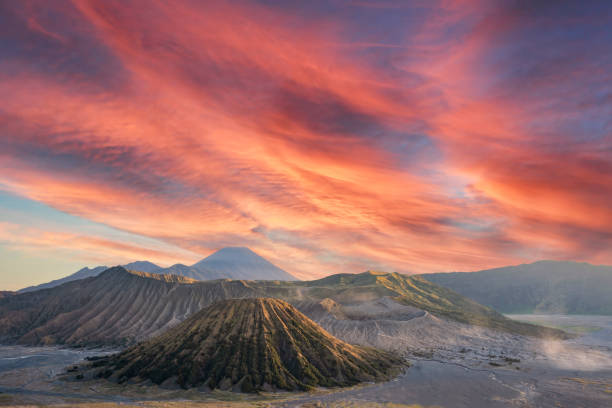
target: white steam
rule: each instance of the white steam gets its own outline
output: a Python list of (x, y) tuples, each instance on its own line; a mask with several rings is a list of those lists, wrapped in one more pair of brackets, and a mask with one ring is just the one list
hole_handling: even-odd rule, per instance
[(609, 350), (598, 349), (593, 347), (586, 347), (554, 340), (547, 340), (540, 343), (539, 351), (549, 360), (551, 364), (559, 368), (564, 369), (586, 371), (591, 371), (608, 370), (612, 369), (612, 357)]

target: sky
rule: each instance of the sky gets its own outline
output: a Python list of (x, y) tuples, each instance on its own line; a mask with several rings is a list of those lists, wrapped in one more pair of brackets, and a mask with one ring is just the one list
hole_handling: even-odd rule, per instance
[(0, 289), (15, 289), (67, 275), (86, 265), (111, 265), (146, 259), (161, 265), (190, 264), (225, 246), (247, 246), (301, 279), (371, 269), (409, 273), (475, 270), (546, 259), (573, 260), (612, 265), (612, 4), (608, 1), (424, 1), (361, 0), (295, 1), (25, 0), (0, 2), (0, 170)]

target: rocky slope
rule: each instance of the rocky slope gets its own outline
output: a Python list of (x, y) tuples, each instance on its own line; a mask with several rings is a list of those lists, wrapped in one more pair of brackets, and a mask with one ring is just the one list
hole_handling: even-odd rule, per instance
[(612, 266), (598, 266), (585, 263), (569, 262), (541, 261), (535, 263), (467, 273), (459, 272), (421, 275), (426, 279), (436, 284), (443, 286), (503, 313), (597, 314), (612, 315), (612, 297), (609, 292), (612, 287)]
[(119, 354), (97, 360), (92, 364), (96, 375), (122, 382), (129, 380), (150, 380), (157, 384), (178, 382), (184, 388), (201, 386), (250, 392), (267, 389), (304, 390), (317, 386), (341, 386), (352, 385), (362, 381), (386, 379), (402, 365), (402, 360), (390, 353), (347, 344), (333, 337), (292, 306), (282, 300), (267, 298), (234, 299), (217, 302), (195, 314), (184, 322), (161, 335), (130, 348)]
[(128, 271), (122, 267), (113, 267), (96, 277), (70, 282), (54, 288), (36, 291), (0, 299), (0, 343), (43, 344), (60, 344), (96, 346), (130, 344), (153, 336), (182, 321), (195, 312), (215, 301), (233, 297), (253, 297), (255, 292), (241, 281), (212, 281), (202, 285), (194, 284), (186, 278), (177, 276), (160, 279), (161, 275), (150, 275)]
[[(182, 277), (130, 272), (121, 267), (113, 267), (96, 277), (70, 282), (55, 288), (20, 294), (0, 299), (0, 342), (28, 344), (108, 345), (127, 345), (152, 337), (181, 322), (194, 313), (216, 301), (231, 298), (275, 297), (288, 301), (316, 321), (343, 321), (347, 324), (360, 321), (409, 321), (426, 313), (442, 322), (452, 321), (526, 335), (560, 337), (562, 332), (510, 320), (490, 309), (418, 277), (370, 272), (353, 275), (336, 275), (320, 280), (305, 282), (222, 280), (208, 281), (194, 281)], [(341, 333), (348, 333), (344, 325)]]

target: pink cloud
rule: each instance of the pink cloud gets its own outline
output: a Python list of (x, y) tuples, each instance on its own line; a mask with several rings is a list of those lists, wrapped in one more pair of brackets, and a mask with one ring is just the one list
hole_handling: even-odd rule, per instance
[[(578, 140), (582, 137), (555, 126), (562, 117), (573, 127), (582, 119), (572, 114), (574, 106), (551, 105), (552, 96), (587, 100), (577, 87), (557, 85), (562, 78), (582, 82), (610, 75), (592, 65), (548, 67), (545, 75), (529, 74), (530, 90), (517, 90), (505, 64), (515, 53), (507, 43), (529, 52), (528, 41), (519, 35), (536, 24), (515, 11), (469, 1), (457, 6), (444, 1), (410, 31), (398, 33), (397, 47), (382, 47), (388, 66), (362, 54), (364, 47), (336, 46), (340, 44), (384, 44), (376, 41), (354, 40), (355, 23), (343, 15), (329, 15), (306, 24), (288, 10), (246, 2), (228, 3), (78, 1), (67, 7), (44, 6), (78, 21), (78, 27), (113, 58), (116, 80), (109, 87), (89, 75), (32, 69), (27, 57), (0, 64), (0, 72), (11, 72), (0, 81), (0, 94), (12, 96), (0, 102), (0, 127), (4, 133), (0, 157), (0, 181), (12, 191), (70, 213), (136, 234), (159, 239), (203, 255), (222, 245), (246, 244), (302, 278), (373, 267), (416, 272), (496, 266), (542, 256), (612, 262), (609, 254), (590, 243), (596, 239), (611, 243), (610, 179), (609, 131), (603, 141), (575, 143), (576, 149), (554, 149), (555, 140)], [(70, 38), (45, 28), (31, 9), (23, 16), (27, 29), (56, 38)], [(140, 248), (92, 244), (121, 254), (146, 255)], [(396, 7), (364, 8), (366, 13), (398, 13)], [(67, 39), (57, 47), (71, 47)]]

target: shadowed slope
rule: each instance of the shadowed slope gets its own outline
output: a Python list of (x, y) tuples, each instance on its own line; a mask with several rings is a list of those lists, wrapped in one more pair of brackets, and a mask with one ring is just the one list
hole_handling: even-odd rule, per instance
[(0, 298), (6, 297), (8, 296), (12, 296), (16, 294), (15, 292), (9, 291), (0, 291)]
[(230, 389), (240, 387), (241, 391), (249, 392), (269, 387), (290, 390), (303, 390), (318, 386), (341, 386), (352, 385), (358, 382), (386, 379), (403, 363), (401, 359), (389, 353), (367, 348), (350, 345), (334, 338), (288, 303), (273, 298), (253, 298), (220, 301), (200, 311), (181, 324), (161, 335), (108, 358), (96, 361), (95, 367), (103, 367), (97, 375), (111, 377), (122, 382), (132, 378), (148, 379), (158, 384), (174, 377), (183, 388), (205, 385), (211, 388)]
[(130, 344), (151, 337), (184, 320), (191, 314), (215, 301), (232, 297), (255, 296), (255, 292), (241, 281), (211, 281), (204, 285), (193, 284), (193, 280), (181, 276), (149, 274), (142, 272), (131, 272), (119, 266), (108, 269), (97, 277), (70, 282), (57, 287), (11, 296), (11, 301), (7, 298), (0, 299), (0, 342), (27, 344), (68, 344), (76, 346), (97, 346)]
[(542, 313), (565, 314), (595, 314), (612, 315), (612, 297), (609, 292), (612, 287), (612, 267), (591, 265), (586, 263), (547, 261), (540, 261), (535, 263), (467, 273), (458, 272), (421, 275), (427, 280), (450, 289), (504, 313)]

